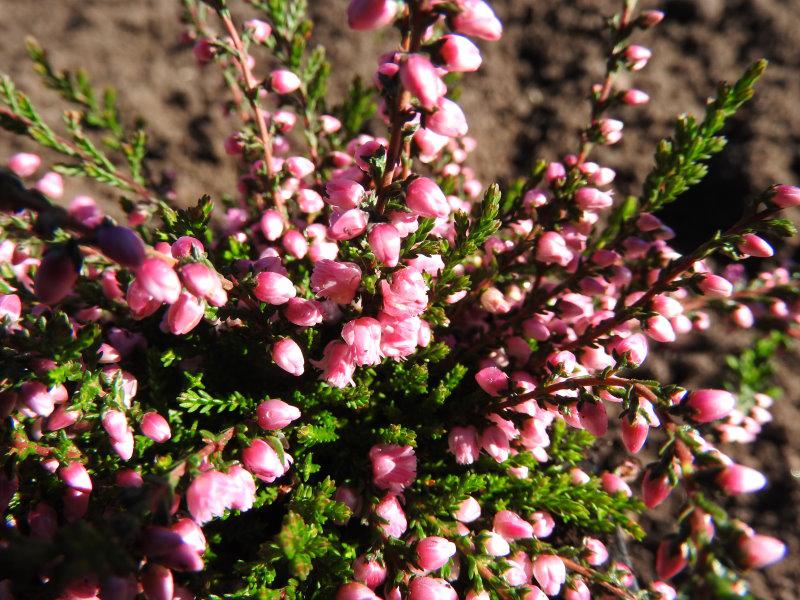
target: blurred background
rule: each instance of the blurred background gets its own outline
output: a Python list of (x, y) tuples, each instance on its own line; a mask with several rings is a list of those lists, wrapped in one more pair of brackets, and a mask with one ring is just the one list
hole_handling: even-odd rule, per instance
[[(621, 109), (612, 114), (627, 123), (622, 143), (599, 151), (592, 158), (617, 170), (617, 194), (636, 194), (651, 165), (656, 141), (669, 134), (674, 117), (681, 112), (698, 114), (720, 80), (734, 81), (749, 63), (764, 56), (771, 62), (754, 98), (725, 130), (730, 145), (712, 161), (710, 176), (662, 215), (678, 234), (674, 246), (683, 251), (692, 248), (714, 231), (737, 220), (744, 200), (772, 183), (799, 184), (800, 175), (800, 0), (643, 0), (643, 7), (664, 9), (668, 18), (656, 29), (636, 36), (635, 41), (654, 50), (651, 62), (631, 83), (652, 96), (650, 107)], [(223, 140), (236, 126), (223, 115), (224, 84), (215, 65), (197, 68), (190, 49), (180, 43), (180, 0), (0, 0), (4, 27), (0, 42), (0, 65), (33, 100), (50, 123), (58, 124), (63, 104), (54, 93), (42, 88), (25, 54), (25, 37), (32, 34), (50, 53), (56, 68), (86, 68), (97, 85), (117, 87), (127, 123), (139, 115), (147, 121), (154, 168), (174, 171), (181, 203), (192, 203), (204, 192), (216, 197), (235, 190), (236, 173), (223, 151)], [(481, 44), (485, 59), (481, 71), (463, 78), (461, 102), (479, 146), (469, 162), (484, 183), (503, 182), (525, 173), (537, 158), (552, 160), (576, 149), (576, 132), (588, 121), (587, 91), (603, 72), (605, 41), (601, 33), (604, 17), (617, 10), (622, 0), (489, 0), (507, 28), (501, 42)], [(767, 473), (770, 488), (753, 498), (737, 501), (736, 510), (757, 528), (787, 540), (791, 551), (786, 561), (755, 577), (754, 592), (766, 597), (796, 600), (800, 579), (800, 389), (797, 356), (782, 356), (778, 381), (786, 390), (774, 411), (775, 418), (756, 445), (740, 448), (732, 456)], [(369, 80), (379, 55), (397, 43), (394, 29), (354, 34), (347, 29), (344, 15), (347, 0), (307, 0), (317, 25), (313, 37), (325, 47), (335, 68), (331, 83), (331, 105), (338, 103), (353, 75)], [(724, 354), (746, 347), (751, 336), (723, 328), (712, 337), (695, 336), (663, 350), (649, 368), (658, 376), (683, 385), (718, 384)], [(115, 193), (72, 180), (66, 197), (90, 190), (98, 201), (116, 202)], [(13, 152), (34, 147), (0, 131), (0, 162)], [(783, 259), (795, 254), (796, 244), (781, 248)], [(262, 61), (255, 74), (265, 76), (269, 72)], [(380, 122), (373, 133), (384, 134)]]

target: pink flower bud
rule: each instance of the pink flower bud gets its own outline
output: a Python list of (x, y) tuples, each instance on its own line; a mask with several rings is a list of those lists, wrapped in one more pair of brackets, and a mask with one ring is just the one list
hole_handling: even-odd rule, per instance
[(622, 96), (622, 102), (628, 105), (635, 106), (643, 105), (648, 103), (650, 99), (649, 95), (643, 91), (636, 89), (629, 89)]
[(136, 273), (136, 280), (144, 291), (159, 302), (165, 302), (171, 304), (177, 301), (181, 291), (181, 284), (177, 274), (169, 264), (157, 258), (147, 258), (138, 269)]
[(101, 251), (112, 260), (125, 267), (132, 268), (138, 268), (143, 262), (145, 258), (145, 249), (144, 244), (139, 236), (129, 228), (121, 226), (108, 225), (99, 227), (95, 233), (97, 244)]
[(481, 514), (481, 507), (477, 500), (469, 495), (466, 499), (459, 503), (458, 508), (453, 515), (455, 519), (462, 523), (469, 523), (478, 519)]
[(607, 432), (608, 426), (608, 416), (603, 402), (594, 402), (586, 401), (581, 403), (578, 412), (581, 425), (590, 433), (596, 437), (601, 437)]
[(763, 568), (779, 561), (783, 559), (786, 553), (786, 547), (784, 543), (777, 539), (769, 536), (761, 535), (745, 535), (740, 538), (738, 542), (738, 549), (741, 554), (741, 560), (745, 567), (750, 568)]
[(284, 310), (285, 317), (292, 323), (299, 326), (306, 327), (312, 326), (321, 323), (323, 319), (323, 315), (319, 301), (307, 300), (295, 297), (290, 298)]
[(609, 553), (605, 545), (599, 540), (595, 538), (587, 538), (584, 542), (585, 549), (584, 554), (587, 563), (593, 566), (597, 566), (601, 565), (607, 561), (609, 557)]
[(287, 303), (289, 299), (296, 296), (296, 290), (291, 280), (284, 276), (274, 272), (269, 271), (265, 271), (257, 274), (255, 278), (256, 284), (253, 290), (253, 294), (261, 301), (274, 305), (281, 305)]
[(409, 209), (415, 214), (423, 217), (440, 218), (447, 217), (450, 213), (450, 207), (444, 194), (439, 187), (433, 180), (426, 177), (420, 177), (411, 182), (407, 188), (406, 199), (406, 203)]
[(581, 187), (575, 194), (575, 201), (578, 207), (584, 210), (598, 210), (608, 208), (613, 205), (613, 200), (610, 194), (591, 187)]
[(343, 342), (333, 341), (328, 343), (324, 351), (322, 360), (318, 361), (311, 361), (315, 366), (323, 371), (322, 378), (334, 387), (340, 388), (354, 384), (352, 377), (355, 369), (355, 365), (350, 354), (350, 348)]
[(180, 268), (180, 275), (184, 285), (189, 292), (199, 298), (208, 298), (220, 285), (219, 277), (216, 272), (204, 264), (200, 263), (189, 263)]
[(450, 558), (456, 554), (456, 548), (455, 544), (445, 538), (434, 536), (428, 536), (418, 542), (416, 551), (417, 555), (417, 564), (423, 569), (430, 571), (437, 570), (446, 564)]
[(534, 536), (539, 539), (543, 539), (548, 537), (553, 533), (555, 526), (555, 522), (551, 514), (546, 511), (536, 511), (529, 516), (529, 519), (533, 527)]
[(657, 10), (648, 10), (642, 12), (639, 17), (640, 22), (642, 27), (646, 29), (653, 27), (659, 24), (664, 18), (664, 12)]
[(404, 512), (395, 494), (389, 493), (375, 506), (375, 515), (381, 519), (378, 526), (386, 537), (400, 538), (407, 529), (407, 520)]
[(465, 37), (459, 35), (449, 34), (444, 36), (439, 40), (438, 53), (441, 63), (448, 71), (455, 72), (471, 72), (475, 71), (480, 67), (482, 60), (480, 52), (477, 46)]
[(379, 28), (391, 24), (394, 19), (397, 12), (397, 3), (393, 0), (351, 0), (347, 10), (348, 25), (355, 30), (366, 30)]
[(204, 316), (205, 304), (192, 295), (186, 292), (182, 292), (174, 303), (169, 308), (166, 314), (166, 318), (169, 331), (175, 335), (185, 335), (194, 329), (200, 322)]
[(425, 127), (436, 134), (452, 138), (465, 136), (468, 131), (468, 126), (465, 115), (459, 105), (451, 100), (443, 97), (436, 102), (436, 107), (433, 113), (426, 116), (425, 121)]
[(438, 100), (445, 92), (443, 84), (429, 58), (422, 54), (411, 54), (400, 66), (400, 77), (404, 88), (419, 99), (423, 106), (428, 109), (433, 108)]
[(643, 472), (642, 485), (642, 495), (645, 505), (649, 508), (653, 508), (659, 505), (668, 497), (672, 490), (673, 486), (669, 479), (668, 473), (662, 472), (657, 472), (653, 467), (649, 467)]
[(270, 73), (270, 86), (277, 94), (289, 94), (299, 89), (302, 83), (299, 77), (294, 73), (288, 70), (280, 69)]
[(296, 407), (277, 399), (271, 399), (263, 402), (257, 407), (257, 418), (259, 426), (267, 430), (279, 430), (287, 426), (302, 415), (300, 410)]
[(715, 297), (729, 297), (733, 290), (732, 284), (726, 279), (720, 276), (708, 273), (703, 275), (701, 280), (698, 285), (700, 289), (704, 294)]
[(61, 247), (53, 247), (46, 251), (37, 270), (34, 280), (34, 292), (43, 303), (54, 304), (59, 302), (71, 292), (78, 277), (79, 268), (69, 250)]
[(475, 427), (470, 425), (465, 427), (456, 426), (452, 428), (448, 436), (448, 446), (450, 451), (454, 456), (458, 464), (472, 464), (478, 459), (479, 451), (480, 450), (477, 431)]
[(409, 600), (458, 600), (458, 595), (449, 583), (445, 580), (428, 577), (416, 577), (411, 582), (409, 586)]
[(56, 402), (56, 395), (43, 384), (39, 382), (32, 381), (23, 383), (19, 391), (19, 400), (30, 410), (37, 415), (45, 417), (49, 416), (54, 411)]
[(169, 424), (165, 418), (157, 412), (152, 411), (144, 414), (140, 426), (143, 435), (159, 443), (163, 443), (171, 438), (171, 430)]
[[(380, 600), (380, 598), (368, 587), (360, 583), (352, 582), (343, 585), (339, 588), (335, 597), (335, 600)], [(354, 0), (352, 1), (356, 2), (359, 0)]]
[(291, 256), (300, 259), (304, 257), (308, 252), (309, 245), (304, 235), (299, 231), (292, 229), (285, 233), (282, 239), (282, 245)]
[(213, 59), (216, 52), (210, 40), (206, 38), (201, 38), (194, 44), (192, 49), (195, 59), (199, 65), (206, 65)]
[(305, 360), (301, 348), (295, 341), (290, 338), (283, 338), (274, 344), (272, 350), (272, 357), (275, 363), (282, 369), (295, 376), (299, 376), (303, 374), (304, 370)]
[(628, 497), (632, 496), (632, 492), (628, 484), (617, 475), (609, 472), (604, 472), (601, 476), (601, 483), (603, 488), (607, 493), (612, 494), (621, 493)]
[(128, 424), (127, 419), (124, 413), (118, 410), (107, 410), (102, 417), (102, 424), (104, 429), (112, 440), (121, 440), (125, 437), (128, 430)]
[(264, 211), (259, 222), (259, 226), (262, 233), (269, 241), (274, 241), (280, 238), (284, 230), (284, 222), (282, 217), (278, 211), (272, 209)]
[(284, 168), (294, 177), (301, 179), (313, 173), (315, 169), (314, 163), (310, 160), (301, 156), (293, 156), (288, 158), (287, 158), (284, 164)]
[(22, 312), (22, 304), (20, 298), (15, 294), (0, 294), (0, 321), (7, 319), (13, 323), (19, 320)]
[(646, 419), (641, 415), (636, 414), (631, 420), (629, 415), (624, 417), (620, 423), (620, 429), (622, 440), (629, 452), (633, 454), (638, 453), (645, 444), (649, 431), (649, 425)]
[(302, 189), (297, 192), (297, 199), (298, 205), (301, 211), (308, 214), (319, 212), (324, 208), (324, 203), (320, 194), (312, 189)]
[(338, 262), (326, 259), (320, 259), (314, 266), (310, 281), (312, 289), (317, 295), (331, 300), (340, 304), (348, 304), (353, 301), (361, 281), (361, 271), (355, 263), (343, 262)]
[(354, 578), (371, 589), (375, 589), (379, 585), (383, 584), (386, 579), (387, 571), (386, 567), (377, 560), (370, 558), (366, 555), (362, 555), (355, 560), (353, 564), (353, 570)]
[(655, 595), (655, 600), (676, 600), (677, 596), (677, 593), (674, 588), (662, 581), (656, 581), (651, 584), (650, 589)]
[(173, 600), (174, 590), (174, 585), (172, 573), (169, 569), (157, 564), (150, 564), (147, 568), (142, 576), (141, 580), (146, 600)]
[(19, 177), (28, 177), (34, 174), (41, 164), (41, 159), (38, 155), (30, 153), (16, 153), (8, 160), (8, 166), (11, 171)]
[(766, 485), (767, 481), (764, 475), (760, 472), (754, 469), (744, 466), (736, 464), (732, 464), (725, 467), (716, 477), (716, 481), (720, 488), (727, 494), (732, 495), (755, 492), (761, 489)]
[(780, 185), (775, 188), (775, 192), (771, 199), (772, 203), (782, 208), (786, 208), (800, 205), (800, 188), (794, 186), (784, 185)]
[(334, 206), (343, 209), (357, 208), (360, 204), (365, 194), (364, 188), (358, 183), (349, 179), (339, 178), (327, 182), (325, 188), (328, 198), (328, 202)]
[(284, 460), (282, 463), (278, 452), (268, 443), (259, 439), (255, 439), (250, 446), (242, 452), (242, 462), (246, 468), (260, 479), (270, 483), (282, 476), (287, 472), (291, 463), (291, 459), (288, 455), (284, 454)]
[(563, 266), (568, 265), (573, 257), (573, 253), (568, 249), (565, 239), (558, 233), (553, 231), (549, 231), (542, 234), (538, 241), (536, 248), (536, 259), (545, 264), (557, 264)]
[(554, 596), (558, 594), (562, 586), (566, 580), (566, 569), (562, 560), (557, 555), (543, 554), (535, 558), (533, 562), (533, 574), (542, 591), (549, 596)]
[(495, 514), (493, 521), (493, 531), (499, 534), (508, 541), (533, 537), (533, 526), (511, 510), (502, 510)]
[(591, 593), (585, 582), (579, 578), (574, 578), (568, 585), (564, 592), (564, 600), (591, 600)]
[(41, 179), (39, 179), (35, 185), (36, 189), (44, 194), (53, 198), (58, 199), (62, 197), (64, 192), (64, 185), (62, 176), (55, 172), (46, 172)]
[(687, 564), (686, 549), (684, 545), (668, 538), (663, 540), (658, 546), (656, 554), (656, 571), (659, 578), (667, 580), (672, 578), (683, 570)]
[(645, 333), (652, 339), (658, 342), (667, 343), (674, 342), (676, 338), (675, 333), (669, 320), (661, 315), (656, 315), (647, 319), (644, 329)]
[(228, 507), (228, 503), (232, 493), (232, 483), (226, 474), (213, 470), (202, 473), (193, 480), (186, 493), (186, 500), (189, 511), (193, 518), (200, 524), (207, 522), (223, 514)]
[(482, 0), (464, 0), (459, 3), (460, 12), (452, 17), (450, 21), (453, 30), (462, 34), (492, 41), (498, 41), (502, 35), (502, 25), (489, 5)]
[(264, 21), (256, 19), (246, 21), (245, 26), (252, 38), (257, 43), (263, 43), (268, 39), (272, 32), (270, 24)]
[(487, 367), (482, 369), (475, 375), (475, 379), (479, 386), (488, 394), (495, 397), (500, 396), (508, 391), (510, 379), (505, 373), (496, 367)]
[(632, 45), (625, 49), (625, 56), (631, 66), (631, 71), (637, 71), (644, 68), (651, 57), (652, 53), (648, 48), (638, 45)]
[(365, 232), (368, 224), (369, 216), (367, 212), (357, 209), (350, 209), (343, 211), (335, 210), (331, 212), (330, 219), (330, 226), (328, 230), (328, 237), (338, 241), (345, 240), (349, 240), (359, 236)]
[(508, 555), (510, 552), (510, 546), (508, 541), (504, 537), (497, 533), (493, 532), (487, 532), (483, 537), (482, 543), (484, 551), (489, 555), (495, 557)]
[(391, 444), (374, 445), (369, 452), (369, 457), (372, 463), (373, 480), (377, 487), (394, 491), (400, 491), (412, 484), (416, 476), (417, 460), (413, 448), (409, 446), (402, 446)]
[(346, 323), (342, 331), (342, 337), (350, 348), (352, 359), (355, 364), (359, 366), (380, 364), (383, 354), (381, 350), (381, 325), (379, 321), (370, 317), (362, 317)]
[(755, 234), (749, 233), (742, 236), (741, 242), (739, 243), (738, 248), (741, 253), (747, 256), (751, 256), (761, 258), (767, 258), (774, 255), (774, 249), (764, 240)]
[(58, 476), (69, 488), (81, 492), (88, 493), (92, 491), (92, 481), (85, 467), (80, 462), (72, 462), (58, 469)]
[(688, 410), (692, 419), (700, 423), (706, 423), (720, 419), (726, 416), (732, 411), (736, 404), (736, 400), (732, 394), (724, 390), (706, 389), (700, 389), (694, 391), (687, 395), (684, 405)]
[(505, 462), (508, 458), (510, 454), (510, 449), (509, 438), (506, 432), (498, 426), (490, 426), (483, 431), (480, 438), (481, 446), (496, 462)]
[(378, 261), (389, 267), (396, 267), (399, 261), (402, 240), (398, 231), (393, 225), (386, 223), (381, 223), (374, 226), (368, 234), (368, 242), (373, 253)]

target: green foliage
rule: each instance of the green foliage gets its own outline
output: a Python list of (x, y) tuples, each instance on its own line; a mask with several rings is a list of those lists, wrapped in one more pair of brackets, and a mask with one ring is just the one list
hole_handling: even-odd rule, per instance
[(763, 393), (775, 398), (779, 397), (781, 389), (773, 384), (773, 377), (776, 371), (776, 363), (777, 353), (789, 344), (790, 338), (784, 333), (777, 331), (773, 331), (767, 336), (757, 338), (753, 345), (744, 349), (737, 355), (729, 355), (724, 358), (729, 371), (726, 375), (727, 386), (737, 397), (740, 409), (745, 413), (754, 405), (754, 394)]

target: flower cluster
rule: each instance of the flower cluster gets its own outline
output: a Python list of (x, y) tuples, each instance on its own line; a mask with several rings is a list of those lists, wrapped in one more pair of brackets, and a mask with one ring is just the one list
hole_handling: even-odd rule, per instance
[[(664, 18), (627, 0), (612, 22), (607, 72), (591, 93), (591, 117), (573, 154), (535, 164), (530, 175), (501, 189), (480, 182), (466, 162), (476, 143), (454, 93), (460, 77), (481, 67), (480, 43), (500, 40), (503, 26), (485, 0), (350, 0), (346, 19), (354, 31), (397, 26), (400, 44), (379, 58), (370, 90), (357, 81), (340, 107), (328, 109), (324, 93), (329, 68), (321, 49), (311, 49), (303, 1), (248, 2), (261, 14), (238, 27), (226, 2), (185, 0), (184, 35), (202, 69), (219, 66), (231, 93), (225, 109), (242, 125), (223, 142), (240, 174), (216, 221), (209, 198), (179, 209), (169, 182), (148, 172), (144, 131), (125, 131), (111, 98), (102, 110), (87, 80), (55, 70), (35, 44), (30, 52), (46, 82), (78, 107), (67, 115), (67, 135), (56, 134), (8, 79), (2, 80), (2, 126), (33, 138), (69, 160), (29, 185), (43, 163), (35, 153), (13, 155), (3, 178), (0, 255), (0, 412), (6, 420), (0, 475), (0, 510), (5, 516), (0, 547), (0, 597), (69, 599), (304, 598), (438, 600), (508, 598), (676, 598), (745, 593), (744, 572), (782, 559), (784, 544), (727, 515), (727, 497), (761, 490), (767, 478), (726, 455), (723, 444), (755, 441), (773, 403), (764, 381), (750, 381), (744, 398), (731, 389), (690, 389), (645, 377), (648, 355), (688, 334), (722, 326), (779, 331), (782, 340), (800, 334), (800, 297), (795, 274), (778, 266), (749, 279), (740, 260), (774, 256), (768, 238), (793, 231), (780, 212), (800, 204), (800, 189), (783, 184), (764, 191), (736, 224), (685, 256), (669, 245), (676, 234), (656, 214), (705, 174), (705, 161), (724, 145), (719, 129), (749, 96), (765, 65), (757, 62), (734, 85), (722, 86), (701, 120), (682, 117), (673, 138), (662, 143), (639, 198), (619, 199), (614, 193), (615, 171), (589, 159), (594, 149), (623, 141), (621, 114), (650, 100), (643, 90), (621, 86), (620, 73), (645, 69), (652, 52), (630, 38)], [(644, 538), (638, 514), (667, 502), (678, 515), (653, 552), (657, 581), (646, 581), (615, 547)], [(87, 195), (62, 205), (61, 174), (94, 178), (119, 190), (128, 224), (120, 225)], [(625, 452), (602, 458), (592, 445), (603, 436), (619, 437)], [(387, 136), (365, 134), (373, 114), (386, 126)], [(91, 141), (90, 129), (106, 130), (105, 147)], [(268, 49), (274, 61), (257, 60)]]

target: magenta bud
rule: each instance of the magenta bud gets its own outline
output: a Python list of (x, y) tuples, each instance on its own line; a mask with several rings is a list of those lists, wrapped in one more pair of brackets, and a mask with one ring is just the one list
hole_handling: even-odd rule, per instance
[(549, 596), (557, 596), (566, 580), (566, 569), (564, 563), (561, 558), (556, 555), (548, 554), (543, 554), (536, 557), (533, 562), (533, 574), (542, 591)]
[(480, 450), (478, 435), (476, 428), (472, 425), (464, 427), (456, 426), (452, 428), (448, 436), (448, 446), (450, 451), (454, 456), (458, 464), (473, 464), (478, 458)]
[(596, 437), (601, 437), (607, 432), (608, 426), (608, 416), (604, 405), (602, 401), (596, 402), (587, 401), (580, 404), (578, 411), (581, 425), (590, 433)]
[(112, 440), (113, 441), (121, 440), (125, 438), (128, 430), (128, 426), (127, 419), (124, 413), (118, 410), (112, 410), (105, 411), (102, 418), (102, 424), (107, 433)]
[(280, 238), (284, 230), (284, 219), (278, 211), (270, 209), (263, 213), (259, 222), (260, 229), (264, 236), (270, 241), (274, 241)]
[(634, 89), (630, 89), (623, 93), (621, 99), (623, 103), (633, 106), (640, 106), (648, 103), (650, 99), (649, 95), (642, 90)]
[(175, 335), (185, 335), (194, 329), (200, 322), (204, 315), (205, 306), (203, 302), (188, 292), (182, 292), (174, 303), (169, 308), (166, 314), (166, 320), (169, 331)]
[(475, 71), (480, 67), (482, 60), (481, 54), (477, 46), (466, 37), (452, 34), (444, 35), (439, 41), (438, 55), (442, 65), (449, 71), (454, 72), (471, 72)]
[(305, 361), (301, 348), (295, 341), (290, 338), (283, 338), (274, 344), (272, 350), (272, 357), (275, 363), (282, 369), (295, 376), (299, 376), (303, 374)]
[(454, 543), (442, 537), (434, 536), (428, 536), (418, 542), (416, 550), (417, 560), (417, 564), (423, 569), (430, 571), (437, 570), (446, 564), (450, 558), (456, 554), (456, 547)]
[(370, 588), (363, 584), (355, 582), (350, 582), (341, 586), (336, 593), (335, 600), (380, 600), (380, 597), (375, 594)]
[(291, 298), (296, 297), (296, 290), (291, 280), (281, 274), (269, 271), (265, 271), (257, 274), (255, 278), (256, 284), (253, 290), (254, 295), (261, 301), (274, 305), (281, 305), (286, 303)]
[(142, 418), (140, 426), (142, 434), (154, 441), (159, 443), (163, 443), (171, 438), (171, 430), (169, 424), (165, 418), (157, 412), (152, 411), (144, 414)]
[(63, 246), (50, 247), (45, 253), (34, 277), (34, 292), (43, 303), (54, 304), (60, 301), (71, 292), (77, 279), (80, 268), (78, 256), (73, 256), (73, 252), (67, 247)]
[(58, 476), (66, 485), (74, 490), (81, 492), (88, 493), (92, 491), (92, 481), (85, 467), (80, 462), (72, 462), (58, 469)]
[(639, 17), (639, 23), (642, 28), (646, 29), (651, 28), (659, 24), (664, 18), (664, 12), (657, 10), (646, 10), (641, 13)]
[(23, 383), (19, 391), (19, 400), (29, 409), (39, 416), (48, 417), (53, 413), (56, 403), (53, 394), (43, 383), (32, 381)]
[(610, 194), (592, 187), (581, 187), (575, 194), (575, 201), (578, 207), (584, 210), (590, 210), (594, 211), (611, 207), (614, 202)]
[(568, 249), (565, 239), (558, 233), (553, 231), (549, 231), (542, 234), (539, 238), (536, 247), (536, 260), (545, 264), (557, 264), (561, 266), (566, 266), (572, 261), (573, 257), (572, 251)]
[(28, 177), (34, 174), (41, 164), (41, 159), (38, 155), (30, 153), (16, 153), (8, 160), (8, 166), (11, 171), (19, 177)]
[(645, 333), (652, 339), (658, 342), (665, 343), (675, 342), (676, 336), (673, 327), (669, 320), (665, 317), (661, 315), (656, 315), (647, 319), (644, 329)]
[(382, 489), (388, 489), (394, 491), (400, 491), (412, 484), (416, 476), (417, 460), (412, 446), (403, 446), (392, 444), (380, 444), (372, 447), (369, 452), (369, 457), (372, 464), (373, 479), (376, 486)]
[(376, 559), (370, 558), (366, 555), (362, 555), (355, 560), (353, 564), (353, 572), (355, 579), (364, 584), (371, 589), (374, 589), (385, 581), (387, 573), (386, 567)]
[(763, 568), (779, 561), (783, 559), (786, 553), (786, 545), (778, 539), (769, 536), (761, 535), (745, 535), (740, 538), (738, 542), (738, 549), (741, 554), (740, 560), (746, 568)]
[(95, 239), (100, 250), (111, 259), (124, 267), (133, 268), (138, 268), (145, 259), (145, 247), (140, 237), (134, 231), (127, 227), (112, 225), (102, 225), (95, 231)]
[(632, 419), (628, 416), (623, 417), (620, 423), (620, 430), (622, 439), (624, 444), (630, 453), (634, 454), (639, 452), (645, 443), (649, 432), (649, 425), (646, 419), (641, 415), (636, 414)]
[(508, 391), (510, 379), (505, 373), (496, 367), (486, 367), (476, 373), (475, 379), (479, 386), (488, 394), (495, 397), (500, 396)]
[(648, 467), (643, 473), (642, 486), (642, 494), (645, 505), (649, 508), (654, 508), (663, 502), (669, 495), (673, 487), (666, 472), (656, 473), (652, 467)]
[(216, 272), (204, 264), (200, 263), (189, 263), (180, 268), (180, 272), (181, 280), (188, 291), (199, 298), (209, 298), (220, 285), (219, 277)]
[(409, 209), (416, 214), (423, 217), (441, 218), (446, 217), (450, 214), (450, 207), (444, 194), (436, 183), (431, 179), (424, 177), (420, 177), (410, 183), (407, 190), (406, 202)]
[(368, 235), (368, 242), (375, 257), (383, 264), (389, 267), (396, 267), (399, 261), (402, 240), (398, 231), (393, 225), (386, 223), (381, 223), (374, 226), (370, 231)]
[(336, 178), (326, 183), (325, 190), (328, 197), (328, 203), (339, 208), (344, 209), (356, 208), (360, 205), (365, 192), (364, 188), (358, 182), (345, 178)]
[(503, 28), (501, 23), (490, 6), (482, 0), (467, 0), (458, 3), (459, 12), (450, 18), (450, 23), (454, 31), (466, 35), (476, 37), (490, 41), (498, 41), (502, 35)]
[(534, 537), (533, 526), (513, 511), (507, 510), (501, 510), (494, 515), (492, 530), (497, 533), (507, 540), (511, 541), (519, 539), (525, 539)]
[(165, 302), (171, 304), (177, 301), (181, 291), (181, 283), (177, 274), (171, 266), (161, 259), (155, 258), (148, 258), (141, 264), (136, 273), (136, 280), (145, 292), (159, 302)]
[[(468, 125), (463, 111), (459, 105), (451, 100), (443, 97), (438, 100), (436, 104), (436, 108), (433, 113), (426, 116), (425, 121), (425, 127), (436, 134), (450, 138), (461, 137), (465, 136), (468, 132)], [(467, 185), (468, 181), (465, 185), (465, 191)]]
[(733, 290), (732, 284), (726, 279), (720, 276), (708, 273), (703, 274), (702, 278), (698, 285), (701, 291), (706, 295), (717, 297), (729, 297)]
[(458, 508), (453, 515), (456, 520), (462, 523), (469, 523), (478, 519), (481, 515), (481, 508), (479, 502), (471, 496), (469, 496), (458, 504)]
[(348, 25), (355, 30), (367, 30), (379, 28), (390, 24), (394, 20), (398, 6), (395, 0), (351, 0), (347, 9), (347, 13)]
[(375, 507), (374, 512), (380, 519), (378, 526), (386, 537), (400, 538), (406, 530), (408, 525), (406, 516), (396, 494), (389, 492)]
[(411, 582), (409, 586), (409, 591), (408, 600), (458, 600), (458, 596), (456, 592), (448, 582), (442, 579), (427, 577), (416, 577)]
[(400, 77), (404, 88), (419, 99), (423, 106), (428, 109), (432, 109), (447, 90), (436, 71), (435, 67), (427, 56), (422, 54), (411, 54), (400, 66)]
[(149, 564), (141, 578), (144, 593), (146, 600), (173, 600), (174, 586), (172, 572), (167, 568), (157, 564)]
[(683, 570), (687, 564), (686, 549), (684, 545), (670, 539), (664, 539), (659, 545), (656, 554), (656, 570), (659, 578), (665, 580), (669, 580)]
[(256, 19), (251, 19), (244, 24), (253, 39), (257, 43), (263, 43), (270, 37), (272, 30), (270, 24), (264, 21)]
[(62, 197), (64, 192), (64, 185), (62, 176), (60, 174), (51, 171), (44, 174), (35, 184), (35, 188), (42, 193), (53, 198), (57, 199)]
[(270, 73), (270, 86), (277, 94), (289, 94), (299, 89), (302, 83), (299, 77), (294, 73), (288, 70), (280, 69)]
[(261, 428), (271, 431), (282, 429), (294, 421), (300, 418), (300, 409), (281, 400), (266, 400), (257, 406), (256, 412), (258, 417), (258, 423)]
[(687, 395), (683, 404), (688, 410), (692, 419), (700, 423), (706, 423), (720, 419), (728, 415), (734, 408), (736, 404), (736, 400), (732, 394), (724, 390), (706, 389), (701, 389), (694, 391)]
[(755, 492), (761, 489), (766, 485), (767, 481), (764, 475), (760, 472), (754, 469), (744, 466), (736, 464), (732, 464), (725, 467), (715, 478), (716, 482), (725, 493), (732, 495)]
[(750, 233), (743, 235), (738, 247), (739, 251), (746, 256), (751, 256), (759, 258), (767, 258), (774, 255), (774, 251), (770, 244), (755, 234)]
[(771, 199), (772, 203), (782, 208), (786, 208), (800, 205), (800, 188), (794, 186), (784, 185), (780, 185), (775, 188), (774, 192), (775, 192)]
[(323, 322), (323, 315), (320, 303), (314, 300), (309, 300), (295, 297), (289, 299), (284, 310), (285, 317), (293, 324), (303, 327), (309, 327)]

